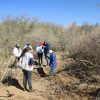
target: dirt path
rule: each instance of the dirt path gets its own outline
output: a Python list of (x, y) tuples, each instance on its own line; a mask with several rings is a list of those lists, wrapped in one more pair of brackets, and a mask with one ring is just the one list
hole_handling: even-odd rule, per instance
[[(0, 91), (0, 100), (7, 100), (5, 99), (10, 100), (49, 100), (48, 97), (48, 88), (50, 85), (51, 84), (50, 81), (43, 77), (39, 77), (38, 74), (37, 75), (34, 71), (33, 74), (33, 83), (32, 81), (33, 85), (34, 92), (30, 93), (27, 91), (23, 91), (23, 89), (22, 85), (23, 87), (22, 82), (22, 74), (21, 70), (20, 70), (18, 75), (16, 79), (14, 78), (13, 78), (9, 80), (11, 83), (10, 85), (5, 88), (1, 86)], [(8, 94), (6, 90), (7, 90), (11, 93), (9, 94), (13, 94), (13, 95), (12, 97), (8, 97), (7, 98)]]
[[(11, 75), (15, 75), (11, 78), (13, 79), (9, 79), (9, 86), (5, 87), (5, 86), (2, 87), (1, 85), (0, 90), (0, 100), (50, 100), (51, 97), (49, 93), (51, 92), (49, 91), (53, 92), (50, 90), (49, 90), (52, 83), (53, 85), (53, 83), (52, 79), (48, 80), (48, 78), (53, 78), (51, 77), (40, 77), (42, 76), (38, 74), (42, 74), (36, 71), (38, 70), (34, 70), (33, 75), (33, 83), (32, 81), (33, 88), (35, 91), (31, 93), (30, 93), (27, 91), (23, 91), (23, 87), (22, 82), (23, 78), (22, 80), (23, 77), (21, 69), (19, 70), (20, 69), (15, 70), (15, 68), (12, 72), (13, 74)], [(43, 72), (44, 71), (47, 73), (49, 73), (49, 68), (43, 68)], [(9, 97), (8, 98), (8, 94), (7, 90), (11, 93), (9, 94), (13, 94), (13, 96)], [(60, 61), (60, 56), (61, 55), (57, 56), (58, 60), (58, 62), (60, 62), (59, 59)]]
[[(83, 64), (75, 62), (73, 59), (68, 58), (65, 60), (61, 60), (61, 54), (59, 53), (57, 53), (57, 60), (58, 64), (56, 70), (56, 75), (54, 76), (46, 76), (45, 78), (45, 74), (49, 74), (49, 67), (39, 67), (33, 71), (33, 80), (32, 84), (33, 86), (34, 92), (30, 93), (27, 91), (23, 91), (23, 84), (22, 86), (23, 79), (23, 75), (21, 69), (19, 71), (19, 67), (18, 69), (13, 69), (12, 72), (13, 77), (8, 79), (8, 80), (4, 82), (9, 84), (7, 85), (9, 86), (4, 86), (0, 85), (0, 100), (100, 100), (100, 93), (99, 95), (100, 90), (100, 86), (99, 82), (100, 78), (99, 77), (99, 73), (97, 76), (96, 72), (100, 70), (98, 70), (94, 69), (90, 71), (86, 66), (83, 66)], [(88, 70), (88, 74), (91, 73), (93, 74), (93, 78), (92, 76), (85, 76), (87, 75), (86, 72)], [(11, 97), (8, 96), (11, 95)], [(86, 68), (86, 71), (85, 70)]]

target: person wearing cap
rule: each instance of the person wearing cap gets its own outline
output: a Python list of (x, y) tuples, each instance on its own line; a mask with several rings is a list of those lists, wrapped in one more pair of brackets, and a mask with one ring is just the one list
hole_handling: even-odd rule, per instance
[(33, 49), (30, 43), (28, 43), (24, 46), (24, 50), (26, 47), (30, 47), (33, 51)]
[(13, 55), (14, 53), (15, 59), (14, 66), (16, 67), (20, 56), (22, 52), (22, 51), (19, 44), (16, 44), (13, 50)]
[(29, 92), (33, 92), (32, 83), (32, 73), (33, 69), (34, 59), (32, 52), (32, 49), (30, 47), (26, 47), (24, 52), (22, 54), (19, 61), (19, 66), (21, 67), (23, 74), (23, 81), (24, 91), (27, 91), (28, 90), (27, 87), (27, 82), (29, 87), (29, 91)]
[(53, 75), (54, 75), (56, 66), (57, 66), (57, 61), (55, 52), (53, 50), (49, 50), (50, 55), (49, 60), (50, 58), (50, 64), (49, 62), (50, 68), (50, 74)]
[(38, 58), (38, 62), (39, 66), (43, 65), (43, 53), (44, 49), (43, 48), (43, 44), (42, 43), (38, 43), (36, 49)]

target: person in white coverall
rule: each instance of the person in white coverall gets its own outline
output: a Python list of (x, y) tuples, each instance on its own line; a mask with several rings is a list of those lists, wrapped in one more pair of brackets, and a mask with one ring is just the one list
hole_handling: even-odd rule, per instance
[(16, 67), (20, 56), (21, 56), (22, 51), (19, 44), (18, 44), (14, 47), (13, 51), (13, 55), (14, 53), (15, 59), (14, 66)]

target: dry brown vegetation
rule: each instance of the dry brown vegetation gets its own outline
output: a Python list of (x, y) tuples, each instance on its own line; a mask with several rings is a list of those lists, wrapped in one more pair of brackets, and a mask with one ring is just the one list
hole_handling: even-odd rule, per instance
[(12, 52), (12, 50), (16, 43), (20, 43), (23, 48), (23, 44), (24, 46), (26, 42), (31, 42), (33, 47), (35, 48), (37, 42), (46, 40), (47, 41), (50, 43), (52, 48), (56, 50), (66, 51), (64, 52), (64, 56), (65, 55), (71, 56), (69, 57), (79, 58), (91, 61), (94, 63), (100, 63), (99, 58), (100, 52), (99, 54), (100, 46), (100, 27), (98, 24), (94, 25), (90, 25), (87, 23), (83, 24), (82, 26), (78, 26), (75, 22), (70, 25), (69, 27), (65, 27), (61, 25), (57, 25), (50, 23), (43, 23), (35, 19), (31, 19), (27, 17), (23, 16), (19, 17), (13, 17), (9, 16), (2, 20), (2, 21), (0, 24), (0, 47), (4, 49), (8, 54)]

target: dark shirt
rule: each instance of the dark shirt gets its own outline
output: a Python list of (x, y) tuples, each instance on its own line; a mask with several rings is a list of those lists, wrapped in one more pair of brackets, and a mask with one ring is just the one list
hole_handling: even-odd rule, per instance
[(31, 58), (30, 57), (28, 65), (33, 65), (34, 61), (34, 60), (35, 59)]
[(47, 53), (45, 54), (49, 53), (50, 47), (48, 43), (47, 42), (44, 46), (44, 53)]

